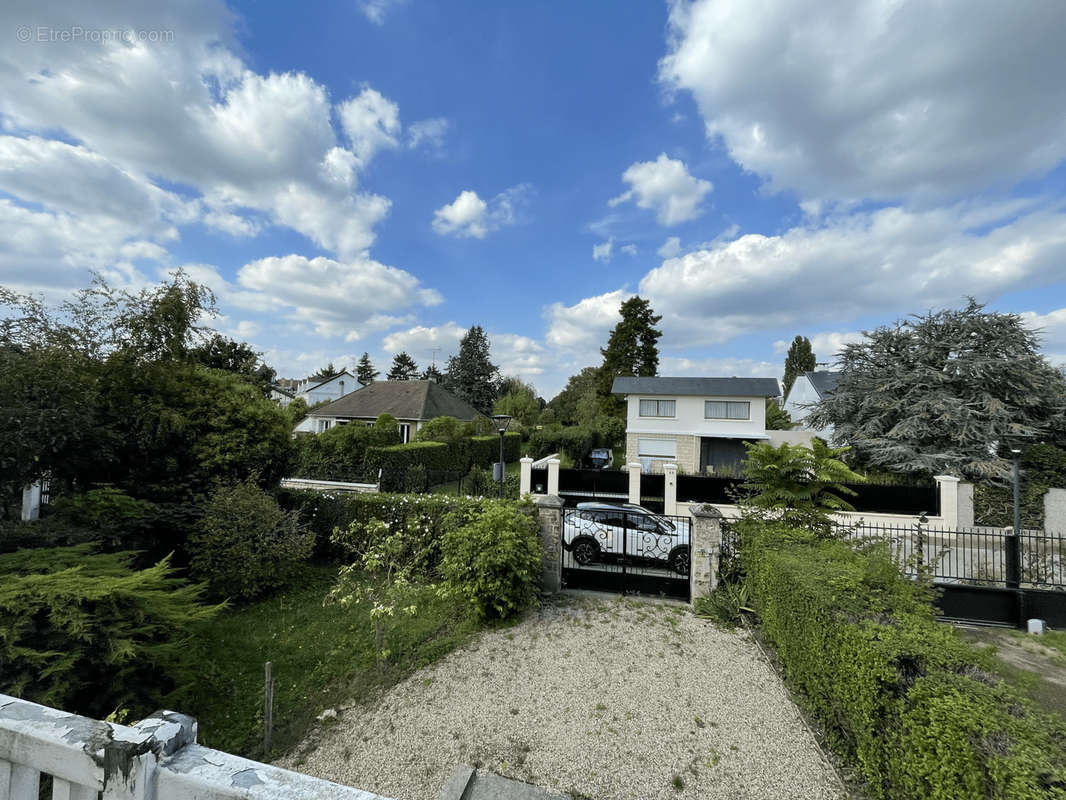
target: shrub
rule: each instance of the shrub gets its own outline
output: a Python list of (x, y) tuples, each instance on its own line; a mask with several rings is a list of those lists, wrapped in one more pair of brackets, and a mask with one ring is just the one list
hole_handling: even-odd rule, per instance
[(376, 469), (372, 477), (364, 463), (368, 448), (400, 444), (398, 429), (387, 424), (367, 426), (357, 422), (344, 425), (338, 425), (320, 434), (297, 438), (296, 476), (321, 480), (358, 481), (376, 478)]
[(467, 599), (479, 618), (508, 618), (530, 606), (536, 598), (541, 575), (542, 555), (531, 504), (516, 507), (513, 503), (486, 501), (480, 514), (467, 520), (452, 518), (442, 540), (441, 574), (449, 590)]
[(218, 488), (208, 503), (199, 529), (189, 536), (190, 567), (197, 580), (206, 580), (211, 596), (249, 600), (285, 584), (298, 564), (310, 557), (315, 541), (314, 531), (303, 529), (296, 514), (283, 511), (275, 499), (248, 481), (234, 486)]
[(428, 472), (456, 471), (460, 472), (465, 471), (465, 463), (461, 456), (461, 443), (429, 442), (416, 441), (405, 444), (367, 448), (366, 465), (375, 477), (380, 469), (381, 490), (391, 492), (405, 489), (404, 482), (408, 469), (413, 466), (419, 466)]
[(131, 570), (132, 553), (92, 554), (89, 544), (75, 547), (32, 549), (0, 556), (0, 687), (0, 692), (93, 717), (103, 717), (123, 707), (138, 716), (165, 705), (164, 699), (190, 682), (196, 674), (189, 645), (194, 624), (212, 615), (218, 609), (198, 603), (200, 589), (174, 577), (166, 559), (147, 570)]
[[(471, 437), (468, 441), (470, 460), (470, 465), (483, 467), (490, 466), (499, 460), (499, 437), (498, 433), (494, 435)], [(504, 436), (504, 458), (507, 463), (513, 462), (520, 459), (522, 439), (521, 434), (517, 432), (507, 432)]]
[(466, 436), (465, 424), (456, 418), (448, 416), (440, 416), (432, 419), (422, 424), (416, 434), (416, 441), (456, 442)]
[(493, 479), (491, 470), (475, 466), (470, 471), (463, 483), (464, 490), (468, 495), (486, 497), (495, 496), (498, 492), (498, 484)]
[(1066, 724), (1041, 712), (993, 673), (989, 656), (962, 642), (951, 628), (937, 623), (930, 601), (930, 587), (902, 578), (884, 544), (857, 549), (844, 542), (815, 538), (811, 533), (749, 521), (741, 524), (747, 583), (766, 636), (776, 647), (790, 683), (800, 691), (810, 713), (823, 723), (834, 747), (855, 761), (873, 798), (1045, 798), (1066, 796)]
[(285, 508), (299, 509), (301, 519), (329, 544), (320, 544), (323, 550), (328, 549), (337, 556), (350, 556), (366, 552), (370, 523), (376, 520), (384, 521), (392, 532), (422, 525), (436, 540), (443, 536), (446, 517), (465, 519), (478, 512), (483, 502), (477, 499), (440, 494), (417, 494), (413, 495), (378, 493), (370, 494), (324, 495), (316, 492), (283, 490), (278, 497)]

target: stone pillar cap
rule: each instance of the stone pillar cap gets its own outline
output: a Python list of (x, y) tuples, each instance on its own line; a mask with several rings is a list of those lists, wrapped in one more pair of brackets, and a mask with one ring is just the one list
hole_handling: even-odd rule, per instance
[(724, 519), (724, 515), (716, 508), (710, 504), (690, 505), (690, 514), (697, 517), (717, 518)]
[(950, 475), (938, 475), (934, 476), (934, 480), (942, 482), (959, 482), (962, 480), (959, 477)]
[(564, 501), (558, 495), (545, 495), (532, 495), (535, 505), (539, 506), (543, 506), (551, 508), (562, 508), (564, 505)]

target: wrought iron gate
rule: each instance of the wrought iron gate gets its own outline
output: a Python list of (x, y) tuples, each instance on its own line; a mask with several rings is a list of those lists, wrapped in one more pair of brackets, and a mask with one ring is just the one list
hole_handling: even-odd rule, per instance
[(562, 509), (562, 583), (563, 587), (618, 592), (630, 592), (689, 599), (691, 566), (690, 549), (691, 518), (656, 514), (630, 506), (622, 507), (601, 503), (587, 503), (578, 508)]

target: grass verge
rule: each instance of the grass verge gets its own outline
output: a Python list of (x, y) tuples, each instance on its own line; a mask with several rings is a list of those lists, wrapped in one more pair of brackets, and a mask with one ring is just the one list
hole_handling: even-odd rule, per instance
[(182, 701), (182, 710), (198, 718), (202, 745), (260, 759), (271, 755), (263, 752), (262, 731), (265, 661), (271, 661), (275, 684), (273, 754), (284, 752), (301, 740), (322, 710), (342, 702), (366, 700), (383, 687), (394, 684), (413, 671), (431, 663), (467, 641), (478, 626), (457, 601), (441, 599), (430, 589), (417, 598), (419, 613), (413, 617), (398, 617), (391, 623), (385, 644), (392, 653), (380, 676), (374, 657), (372, 626), (366, 605), (322, 605), (336, 575), (336, 566), (308, 566), (288, 590), (255, 604), (228, 611), (201, 627), (197, 639), (202, 673), (192, 696)]

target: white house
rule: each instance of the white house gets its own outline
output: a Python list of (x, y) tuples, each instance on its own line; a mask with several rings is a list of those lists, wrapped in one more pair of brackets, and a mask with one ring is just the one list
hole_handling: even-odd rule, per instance
[(277, 403), (283, 408), (287, 407), (293, 400), (295, 396), (293, 392), (283, 386), (275, 384), (270, 387), (269, 398)]
[(836, 388), (840, 373), (828, 371), (813, 371), (804, 373), (796, 378), (783, 407), (789, 414), (792, 421), (828, 442), (833, 434), (833, 426), (820, 429), (813, 429), (806, 425), (805, 421), (813, 406), (830, 394)]
[(432, 380), (412, 381), (376, 381), (347, 394), (333, 402), (311, 411), (295, 428), (296, 432), (321, 433), (337, 425), (352, 423), (371, 424), (382, 414), (390, 414), (398, 420), (401, 439), (405, 443), (413, 439), (414, 435), (424, 422), (440, 416), (451, 416), (463, 421), (470, 421), (481, 414), (474, 407), (447, 391)]
[(333, 401), (360, 388), (360, 384), (355, 376), (346, 370), (330, 376), (320, 375), (310, 376), (299, 384), (295, 396), (305, 400), (309, 406), (325, 401)]
[(765, 441), (777, 444), (777, 440), (795, 442), (794, 432), (766, 431), (766, 401), (780, 395), (779, 383), (774, 378), (619, 377), (613, 382), (612, 393), (623, 396), (627, 404), (626, 459), (629, 463), (641, 462), (649, 472), (661, 472), (663, 464), (673, 462), (685, 473), (727, 472), (737, 468), (745, 455), (744, 442)]

